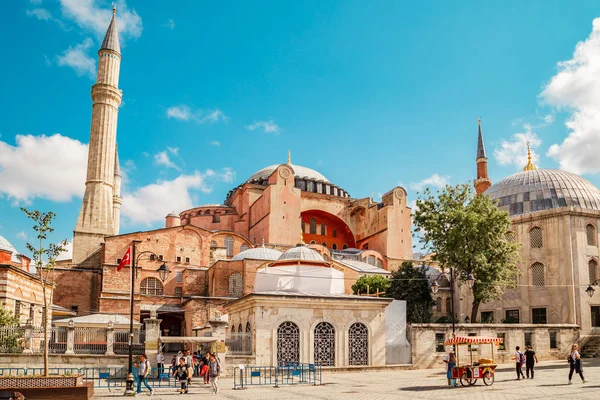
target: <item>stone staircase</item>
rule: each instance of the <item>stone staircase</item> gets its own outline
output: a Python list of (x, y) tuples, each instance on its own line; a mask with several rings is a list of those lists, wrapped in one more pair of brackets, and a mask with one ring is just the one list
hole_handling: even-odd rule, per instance
[(586, 336), (581, 338), (580, 343), (580, 352), (583, 357), (589, 358), (593, 358), (600, 357), (600, 336)]

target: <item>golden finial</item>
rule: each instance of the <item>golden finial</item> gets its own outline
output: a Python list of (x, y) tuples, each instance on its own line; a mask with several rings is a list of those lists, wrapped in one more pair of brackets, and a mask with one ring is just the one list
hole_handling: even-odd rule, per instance
[(116, 15), (117, 10), (116, 6), (117, 5), (113, 3), (113, 15)]
[(481, 126), (481, 117), (478, 117), (478, 126)]
[(262, 240), (262, 248), (265, 248), (265, 240), (263, 235)]
[(299, 244), (301, 245), (305, 245), (305, 243), (303, 239), (303, 233), (304, 233), (301, 228), (300, 240)]
[(291, 152), (288, 148), (288, 155), (287, 164), (290, 165), (291, 165)]
[(530, 142), (528, 141), (526, 142), (527, 150), (528, 162), (526, 166), (525, 166), (523, 170), (526, 171), (536, 170), (537, 168), (532, 162), (532, 160), (530, 148)]

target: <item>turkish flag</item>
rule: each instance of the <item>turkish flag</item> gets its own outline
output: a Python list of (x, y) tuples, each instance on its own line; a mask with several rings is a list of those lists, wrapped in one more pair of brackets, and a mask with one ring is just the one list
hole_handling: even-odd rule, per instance
[(117, 268), (117, 271), (119, 271), (126, 265), (130, 265), (131, 252), (131, 248), (130, 246), (119, 264)]

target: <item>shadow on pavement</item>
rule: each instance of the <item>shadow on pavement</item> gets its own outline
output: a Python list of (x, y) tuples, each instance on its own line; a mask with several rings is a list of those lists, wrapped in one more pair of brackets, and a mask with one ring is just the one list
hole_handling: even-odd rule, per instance
[(455, 388), (447, 386), (415, 386), (413, 387), (403, 387), (398, 389), (398, 390), (403, 391), (431, 391), (444, 390), (457, 389), (458, 387)]

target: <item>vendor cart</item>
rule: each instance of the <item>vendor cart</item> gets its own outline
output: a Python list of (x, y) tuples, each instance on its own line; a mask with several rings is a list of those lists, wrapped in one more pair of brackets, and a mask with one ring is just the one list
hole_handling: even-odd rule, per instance
[[(495, 370), (497, 366), (494, 362), (494, 347), (498, 346), (503, 340), (502, 338), (469, 336), (457, 336), (445, 341), (445, 345), (449, 345), (456, 346), (456, 365), (452, 369), (452, 379), (459, 379), (462, 386), (470, 386), (475, 384), (478, 379), (482, 379), (485, 385), (490, 387), (494, 382), (494, 378)], [(491, 359), (481, 358), (478, 360), (473, 360), (473, 345), (478, 345), (481, 344), (489, 344), (491, 347)], [(459, 353), (460, 346), (468, 346), (468, 350), (470, 357), (468, 365), (464, 360), (462, 365), (459, 357)]]

